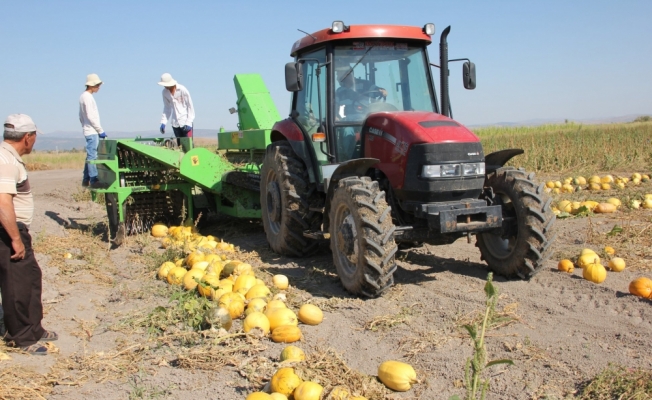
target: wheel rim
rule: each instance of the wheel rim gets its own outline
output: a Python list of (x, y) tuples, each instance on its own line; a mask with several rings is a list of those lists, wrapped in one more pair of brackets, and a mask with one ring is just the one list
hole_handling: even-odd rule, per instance
[(509, 235), (484, 234), (483, 236), (487, 249), (491, 254), (494, 257), (498, 259), (506, 259), (511, 255), (514, 250), (518, 236), (518, 226), (516, 213), (511, 199), (505, 193), (496, 193), (497, 205), (501, 205), (503, 219), (507, 218), (514, 221), (513, 224), (513, 229), (510, 229)]
[(281, 196), (279, 187), (275, 180), (275, 174), (269, 173), (267, 181), (266, 202), (267, 218), (270, 228), (275, 234), (280, 231), (281, 215)]
[(334, 237), (337, 251), (336, 257), (344, 275), (349, 276), (354, 275), (357, 269), (357, 263), (359, 255), (359, 248), (357, 234), (357, 230), (355, 226), (355, 219), (346, 205), (341, 205), (337, 209), (335, 218), (336, 224), (336, 229)]

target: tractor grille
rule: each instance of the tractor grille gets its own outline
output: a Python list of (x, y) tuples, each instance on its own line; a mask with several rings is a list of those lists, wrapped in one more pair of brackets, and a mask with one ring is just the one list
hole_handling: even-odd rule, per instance
[(125, 211), (125, 226), (127, 234), (133, 234), (142, 233), (150, 230), (153, 224), (157, 222), (163, 222), (169, 225), (180, 225), (185, 213), (187, 213), (187, 207), (184, 194), (178, 190), (169, 191), (133, 193), (124, 203)]

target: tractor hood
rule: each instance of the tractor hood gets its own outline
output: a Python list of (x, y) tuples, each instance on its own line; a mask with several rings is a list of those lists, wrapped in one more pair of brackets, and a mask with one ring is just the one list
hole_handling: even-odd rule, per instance
[(409, 145), (425, 143), (460, 143), (479, 142), (479, 138), (464, 126), (453, 120), (440, 114), (425, 112), (403, 111), (405, 112), (385, 112), (370, 114), (363, 129), (365, 133), (380, 136), (396, 145), (400, 142)]
[[(419, 176), (422, 166), (428, 164), (468, 162), (484, 162), (482, 146), (478, 137), (464, 126), (449, 118), (439, 114), (428, 112), (377, 112), (369, 115), (362, 129), (362, 150), (365, 158), (374, 158), (381, 161), (375, 165), (389, 180), (397, 195), (403, 194), (424, 201), (443, 201), (447, 199), (435, 197), (431, 188), (407, 191), (411, 181), (424, 182)], [(473, 189), (482, 188), (482, 178), (473, 183)], [(476, 193), (466, 193), (473, 197)]]

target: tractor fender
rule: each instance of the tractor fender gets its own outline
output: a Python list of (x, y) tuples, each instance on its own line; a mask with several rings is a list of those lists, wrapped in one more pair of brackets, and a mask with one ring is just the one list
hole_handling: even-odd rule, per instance
[(344, 178), (354, 176), (366, 176), (368, 171), (373, 165), (377, 164), (381, 160), (374, 158), (362, 158), (358, 159), (350, 160), (340, 164), (334, 171), (328, 181), (328, 185), (325, 208), (325, 217), (323, 220), (323, 231), (328, 232), (329, 219), (327, 216), (329, 215), (331, 200), (339, 181)]
[(512, 158), (516, 156), (524, 153), (524, 149), (506, 149), (494, 152), (493, 152), (485, 156), (485, 173), (488, 174), (493, 172), (502, 167)]
[(288, 142), (294, 152), (304, 163), (309, 175), (309, 179), (311, 183), (317, 183), (316, 172), (314, 169), (317, 163), (313, 161), (313, 157), (317, 157), (311, 154), (309, 147), (306, 144), (308, 140), (302, 131), (292, 119), (289, 118), (276, 122), (273, 127), (270, 137), (272, 143), (277, 141), (284, 140)]

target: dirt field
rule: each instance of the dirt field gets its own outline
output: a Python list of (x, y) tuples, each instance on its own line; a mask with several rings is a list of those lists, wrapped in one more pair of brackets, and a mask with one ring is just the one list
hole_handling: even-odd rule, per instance
[[(273, 373), (284, 345), (262, 338), (236, 336), (228, 340), (233, 352), (216, 351), (218, 339), (208, 336), (202, 344), (183, 346), (183, 330), (156, 337), (132, 322), (169, 302), (172, 289), (165, 283), (155, 279), (154, 258), (163, 251), (149, 236), (133, 237), (120, 249), (109, 251), (104, 237), (104, 206), (82, 199), (80, 171), (37, 171), (29, 174), (36, 201), (36, 216), (31, 229), (44, 277), (45, 328), (59, 332), (58, 353), (43, 358), (10, 352), (12, 360), (0, 362), (0, 397), (68, 399), (183, 398), (244, 399), (248, 393), (260, 389)], [(259, 275), (282, 273), (288, 275), (292, 286), (288, 294), (294, 305), (311, 301), (325, 309), (325, 321), (319, 326), (301, 326), (304, 337), (299, 344), (319, 368), (319, 359), (339, 359), (355, 372), (375, 377), (379, 363), (392, 358), (413, 364), (421, 381), (406, 393), (383, 392), (370, 397), (371, 388), (350, 388), (371, 398), (406, 399), (446, 399), (454, 393), (463, 397), (464, 362), (473, 355), (469, 336), (462, 327), (484, 310), (484, 287), (487, 271), (474, 244), (461, 240), (449, 246), (427, 246), (400, 253), (394, 287), (380, 299), (362, 300), (351, 297), (341, 287), (326, 247), (309, 259), (288, 259), (269, 252), (261, 224), (216, 218), (202, 233), (215, 235), (258, 257), (247, 256)], [(530, 281), (508, 281), (495, 276), (495, 285), (501, 293), (497, 308), (506, 321), (487, 333), (488, 359), (513, 359), (514, 366), (494, 366), (484, 375), (491, 380), (489, 399), (562, 399), (572, 394), (586, 381), (612, 363), (628, 367), (652, 368), (652, 302), (628, 294), (628, 283), (637, 276), (652, 277), (652, 256), (648, 247), (622, 255), (631, 267), (620, 273), (610, 273), (603, 284), (597, 285), (581, 279), (581, 269), (570, 275), (556, 271), (558, 257), (576, 255), (584, 246), (600, 250), (609, 239), (605, 234), (617, 224), (642, 233), (652, 225), (652, 210), (606, 216), (559, 220), (555, 254), (544, 270)], [(95, 227), (97, 238), (79, 232), (88, 226)], [(73, 260), (63, 260), (64, 252), (73, 253)], [(241, 325), (236, 322), (230, 333), (236, 333)], [(73, 221), (72, 227), (65, 228), (62, 221)]]

